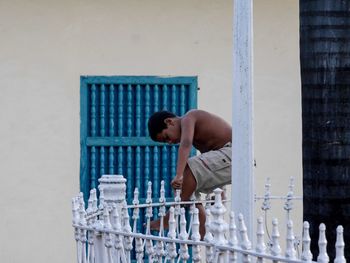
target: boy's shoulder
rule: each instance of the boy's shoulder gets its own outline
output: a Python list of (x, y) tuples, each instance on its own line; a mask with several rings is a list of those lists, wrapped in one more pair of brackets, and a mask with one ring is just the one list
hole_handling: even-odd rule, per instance
[(204, 111), (196, 109), (191, 109), (193, 110), (190, 110), (184, 114), (181, 118), (183, 120), (197, 120), (203, 116)]
[(199, 116), (208, 115), (209, 113), (203, 110), (197, 109), (192, 109), (188, 111), (188, 113), (187, 111), (185, 115), (183, 115), (183, 117), (187, 116), (192, 117)]
[(206, 111), (198, 109), (193, 109), (189, 111), (184, 115), (182, 116), (184, 117), (197, 120), (203, 119), (201, 120), (208, 120), (216, 117), (216, 116)]

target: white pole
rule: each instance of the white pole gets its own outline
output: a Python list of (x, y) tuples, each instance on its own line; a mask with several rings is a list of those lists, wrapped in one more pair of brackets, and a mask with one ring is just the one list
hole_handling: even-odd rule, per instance
[(253, 152), (253, 83), (252, 79), (253, 75), (253, 0), (234, 0), (234, 27), (233, 34), (234, 38), (233, 45), (233, 77), (232, 120), (233, 134), (232, 143), (232, 192), (231, 196), (232, 204), (232, 210), (237, 214), (242, 213), (244, 217), (248, 230), (249, 239), (253, 241), (253, 204), (254, 190), (253, 169), (254, 165)]

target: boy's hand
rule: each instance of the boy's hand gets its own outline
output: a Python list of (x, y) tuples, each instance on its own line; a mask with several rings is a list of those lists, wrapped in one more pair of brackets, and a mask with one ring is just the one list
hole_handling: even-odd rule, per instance
[(171, 186), (175, 189), (180, 189), (182, 188), (183, 180), (183, 175), (176, 175), (173, 180), (172, 179)]

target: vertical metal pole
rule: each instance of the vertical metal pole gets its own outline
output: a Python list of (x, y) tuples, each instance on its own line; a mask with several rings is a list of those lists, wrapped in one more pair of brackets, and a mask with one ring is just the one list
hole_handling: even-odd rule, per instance
[(253, 75), (253, 0), (234, 0), (234, 27), (233, 34), (234, 38), (233, 55), (233, 86), (232, 111), (233, 141), (232, 162), (232, 193), (231, 197), (232, 203), (231, 207), (234, 212), (243, 214), (248, 230), (249, 239), (253, 241), (253, 217), (254, 213), (253, 206), (254, 189), (253, 170), (254, 165), (253, 152), (253, 83), (252, 79)]

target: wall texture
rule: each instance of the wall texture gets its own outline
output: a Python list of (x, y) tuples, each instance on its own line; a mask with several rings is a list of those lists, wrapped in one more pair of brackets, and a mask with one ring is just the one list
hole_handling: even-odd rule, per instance
[[(45, 1), (36, 0), (32, 1), (0, 1), (0, 32), (1, 36), (0, 59), (0, 148), (0, 160), (2, 176), (0, 206), (3, 212), (0, 218), (0, 262), (73, 262), (75, 258), (71, 216), (70, 198), (79, 190), (79, 81), (81, 75), (199, 75), (199, 108), (219, 114), (231, 123), (232, 49), (232, 1), (195, 0), (185, 1), (136, 0), (124, 1)], [(255, 63), (256, 157), (257, 161), (256, 176), (258, 186), (266, 176), (273, 176), (272, 183), (287, 186), (287, 177), (294, 175), (301, 185), (301, 155), (300, 92), (298, 55), (298, 6), (294, 0), (258, 0), (255, 5)]]
[[(288, 189), (288, 182), (290, 177), (295, 177), (295, 194), (302, 196), (302, 161), (301, 99), (299, 53), (299, 21), (298, 2), (291, 0), (285, 1), (266, 0), (262, 1), (255, 1), (254, 22), (254, 53), (255, 71), (254, 75), (255, 103), (255, 133), (256, 181), (257, 193), (263, 194), (263, 185), (266, 177), (271, 177), (272, 189), (272, 194), (285, 195)], [(302, 220), (302, 202), (298, 200), (295, 204), (294, 211), (298, 211), (294, 219)], [(272, 201), (272, 205), (276, 207), (278, 211), (283, 211), (283, 202)], [(281, 224), (285, 219), (285, 214), (278, 215)], [(294, 224), (296, 229), (301, 229), (300, 221)], [(269, 217), (270, 222), (273, 217)]]

